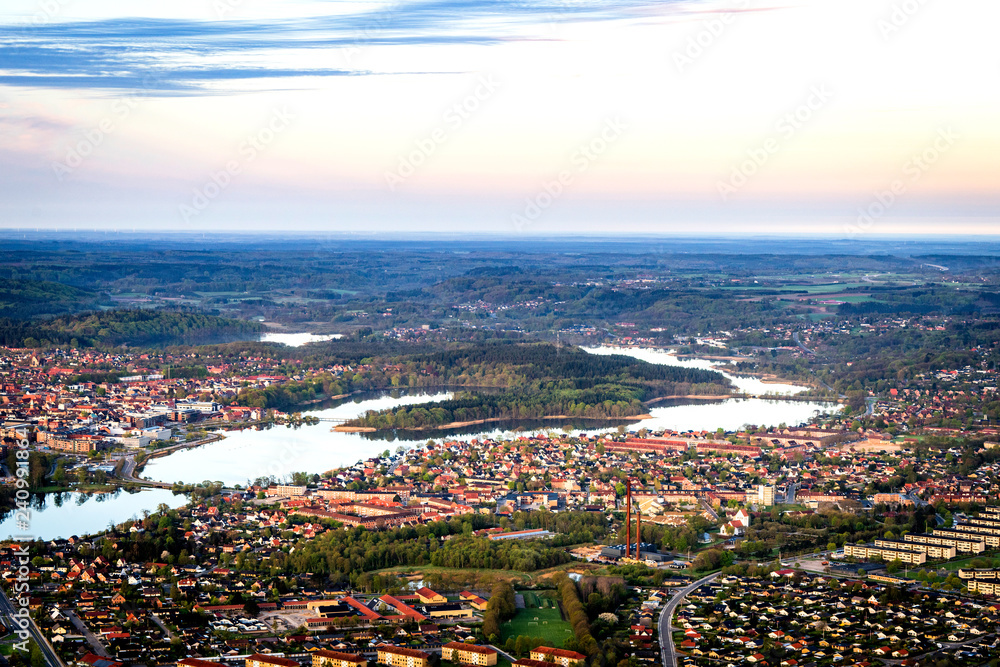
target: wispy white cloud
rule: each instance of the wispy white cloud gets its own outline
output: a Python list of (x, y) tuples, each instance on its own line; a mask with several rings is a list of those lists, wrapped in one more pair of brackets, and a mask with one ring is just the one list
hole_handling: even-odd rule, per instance
[(620, 20), (672, 4), (646, 0), (578, 1), (544, 0), (436, 0), (419, 2), (401, 2), (341, 15), (275, 20), (234, 20), (216, 21), (150, 18), (113, 18), (66, 21), (53, 20), (39, 24), (7, 21), (9, 29), (0, 36), (0, 85), (52, 88), (143, 90), (149, 94), (171, 95), (219, 91), (218, 82), (245, 82), (228, 90), (242, 92), (250, 80), (376, 74), (370, 71), (348, 67), (292, 66), (286, 54), (407, 46), (497, 45), (520, 39), (536, 39), (540, 20), (568, 23)]

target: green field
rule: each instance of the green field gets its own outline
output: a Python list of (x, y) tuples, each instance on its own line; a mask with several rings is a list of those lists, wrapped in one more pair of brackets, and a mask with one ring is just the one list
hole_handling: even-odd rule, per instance
[(799, 292), (810, 294), (836, 293), (851, 288), (857, 288), (870, 287), (872, 283), (849, 282), (843, 283), (805, 284), (781, 285), (723, 285), (718, 289), (733, 290), (756, 291)]
[[(994, 557), (997, 553), (991, 550), (975, 556), (959, 559), (949, 561), (935, 565), (933, 568), (927, 567), (928, 570), (932, 569), (935, 571), (942, 569), (956, 572), (961, 568), (973, 568), (972, 561), (979, 560), (993, 561), (993, 566), (997, 566)], [(918, 570), (921, 568), (915, 568)]]
[(829, 297), (822, 297), (818, 300), (832, 300), (847, 303), (861, 303), (870, 302), (876, 300), (870, 295), (833, 295)]
[(556, 600), (538, 595), (530, 591), (522, 591), (517, 593), (524, 596), (526, 608), (518, 610), (514, 618), (502, 625), (502, 641), (506, 641), (507, 637), (516, 637), (520, 635), (538, 637), (544, 639), (547, 645), (560, 648), (565, 640), (573, 636), (573, 632), (569, 623), (563, 620)]
[(536, 592), (530, 591), (523, 591), (519, 593), (524, 598), (526, 609), (535, 609), (558, 608), (558, 605), (555, 599), (548, 597), (539, 596)]
[(909, 567), (904, 571), (899, 572), (894, 576), (904, 577), (910, 579), (916, 579), (916, 575), (922, 569), (936, 573), (942, 570), (955, 573), (962, 568), (973, 568), (973, 561), (978, 560), (984, 560), (992, 562), (993, 567), (1000, 565), (1000, 552), (994, 551), (988, 551), (976, 555), (948, 561), (921, 565), (916, 567)]

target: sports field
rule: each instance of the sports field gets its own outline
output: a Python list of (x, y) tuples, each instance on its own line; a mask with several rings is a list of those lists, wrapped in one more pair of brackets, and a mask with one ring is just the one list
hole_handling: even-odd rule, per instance
[(568, 622), (563, 620), (556, 600), (538, 595), (531, 591), (519, 591), (517, 595), (523, 595), (526, 608), (518, 610), (514, 618), (502, 625), (502, 641), (506, 641), (507, 637), (516, 637), (520, 635), (543, 638), (548, 646), (561, 647), (566, 639), (572, 636), (572, 629)]

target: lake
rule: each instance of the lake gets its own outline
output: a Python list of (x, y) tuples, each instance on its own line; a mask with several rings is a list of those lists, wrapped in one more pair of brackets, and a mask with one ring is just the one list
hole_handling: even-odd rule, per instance
[(753, 395), (773, 394), (778, 395), (793, 395), (806, 391), (808, 387), (791, 384), (767, 382), (752, 376), (731, 374), (719, 368), (724, 362), (709, 359), (677, 357), (672, 351), (646, 348), (622, 348), (607, 346), (581, 348), (589, 353), (600, 355), (621, 355), (628, 356), (655, 364), (710, 370), (720, 373), (731, 381), (741, 392)]
[[(142, 472), (142, 476), (152, 480), (170, 482), (197, 483), (208, 480), (222, 482), (227, 485), (245, 485), (261, 476), (273, 476), (282, 479), (294, 472), (320, 473), (380, 454), (387, 448), (394, 451), (397, 445), (426, 441), (427, 437), (392, 442), (366, 433), (347, 433), (330, 431), (337, 423), (321, 422), (315, 425), (303, 425), (296, 427), (276, 426), (227, 432), (223, 441), (181, 451), (152, 460)], [(349, 400), (334, 407), (308, 410), (307, 414), (323, 419), (348, 419), (362, 415), (368, 411), (445, 400), (452, 396), (452, 392), (410, 393), (401, 391), (375, 398)]]
[[(225, 440), (153, 459), (140, 474), (147, 479), (168, 482), (197, 483), (217, 480), (227, 485), (244, 485), (260, 477), (273, 476), (281, 480), (296, 472), (322, 473), (401, 446), (408, 447), (434, 439), (498, 438), (533, 431), (555, 431), (569, 424), (575, 434), (599, 434), (615, 430), (620, 422), (547, 420), (543, 421), (478, 425), (458, 431), (438, 432), (341, 433), (330, 430), (337, 422), (322, 421), (315, 425), (262, 427), (226, 432)], [(763, 425), (798, 424), (817, 414), (840, 409), (837, 403), (781, 399), (767, 398), (697, 400), (685, 399), (664, 401), (649, 410), (652, 419), (627, 422), (627, 429), (672, 430), (736, 430), (747, 424)], [(165, 490), (149, 489), (134, 494), (122, 493), (80, 498), (85, 494), (63, 494), (45, 497), (43, 506), (33, 511), (31, 533), (43, 539), (104, 530), (111, 521), (119, 523), (165, 503), (174, 508), (184, 503), (184, 499)], [(315, 406), (305, 412), (322, 419), (349, 419), (373, 410), (440, 401), (453, 396), (449, 390), (415, 391), (398, 390), (379, 395), (359, 397)], [(717, 370), (718, 362), (701, 359), (679, 359), (665, 351), (604, 347), (586, 349), (595, 354), (624, 354), (656, 363)], [(758, 395), (766, 393), (790, 395), (807, 389), (797, 385), (763, 383), (759, 379), (725, 373), (741, 391)], [(17, 534), (12, 514), (0, 524), (0, 538)]]
[[(780, 398), (729, 398), (725, 399), (679, 399), (660, 402), (648, 412), (654, 418), (628, 425), (629, 430), (648, 429), (653, 431), (667, 429), (678, 431), (695, 430), (714, 430), (720, 427), (728, 431), (740, 429), (747, 424), (767, 426), (776, 426), (780, 424), (795, 425), (807, 421), (816, 414), (825, 414), (841, 409), (837, 403), (821, 401), (784, 400)], [(666, 350), (602, 346), (582, 349), (590, 353), (604, 355), (619, 354), (658, 364), (712, 370), (720, 373), (732, 381), (740, 391), (750, 394), (792, 395), (806, 391), (808, 387), (791, 384), (764, 382), (755, 377), (731, 374), (717, 368), (722, 362), (704, 359), (681, 359)]]
[[(281, 479), (300, 471), (318, 473), (344, 466), (398, 447), (424, 443), (431, 438), (492, 438), (514, 435), (513, 428), (547, 431), (571, 425), (574, 433), (601, 433), (613, 430), (621, 423), (634, 432), (642, 427), (651, 430), (736, 430), (747, 424), (761, 425), (800, 424), (817, 414), (839, 409), (836, 403), (766, 398), (731, 398), (702, 400), (679, 399), (661, 402), (649, 410), (652, 419), (630, 422), (609, 422), (555, 420), (470, 426), (460, 431), (401, 431), (377, 434), (332, 432), (330, 422), (294, 427), (281, 426), (228, 432), (223, 441), (157, 458), (148, 464), (142, 474), (149, 479), (167, 482), (199, 483), (205, 481), (219, 481), (227, 485), (245, 485), (259, 477), (272, 476)], [(324, 419), (348, 419), (369, 411), (444, 400), (452, 396), (450, 392), (410, 392), (404, 390), (375, 398), (358, 398), (332, 407), (309, 410), (309, 414)], [(584, 348), (593, 354), (624, 354), (655, 363), (713, 369), (719, 362), (701, 359), (682, 359), (661, 350), (602, 348)], [(741, 391), (760, 394), (767, 393), (790, 395), (808, 389), (797, 385), (764, 383), (757, 379), (724, 373)]]
[(15, 513), (11, 512), (0, 523), (0, 539), (28, 535), (41, 539), (67, 538), (73, 535), (93, 534), (107, 529), (110, 523), (118, 524), (132, 518), (141, 518), (144, 510), (152, 512), (162, 503), (176, 509), (188, 503), (185, 495), (175, 495), (166, 489), (143, 489), (132, 493), (122, 490), (104, 494), (90, 494), (71, 492), (33, 496), (29, 528), (24, 530), (17, 526)]
[(320, 335), (309, 333), (282, 333), (270, 332), (261, 334), (260, 342), (277, 342), (292, 347), (296, 347), (315, 342), (321, 342), (343, 338), (342, 334), (332, 334)]

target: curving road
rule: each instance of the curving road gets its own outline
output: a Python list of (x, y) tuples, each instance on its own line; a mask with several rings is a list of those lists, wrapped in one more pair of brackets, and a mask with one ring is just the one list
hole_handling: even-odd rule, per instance
[(877, 397), (865, 397), (866, 405), (866, 416), (873, 416), (875, 406), (878, 400)]
[(658, 626), (659, 638), (661, 649), (663, 667), (677, 667), (677, 655), (672, 638), (673, 627), (671, 622), (674, 611), (686, 596), (704, 584), (712, 581), (721, 574), (717, 572), (694, 582), (688, 586), (675, 592), (673, 597), (664, 608), (659, 620)]
[(806, 353), (810, 355), (815, 355), (814, 350), (806, 347), (801, 341), (798, 332), (793, 332), (792, 336), (793, 340), (799, 348), (800, 348)]

